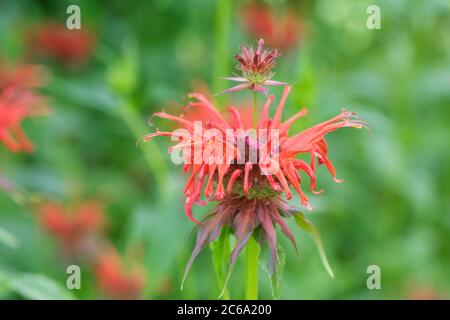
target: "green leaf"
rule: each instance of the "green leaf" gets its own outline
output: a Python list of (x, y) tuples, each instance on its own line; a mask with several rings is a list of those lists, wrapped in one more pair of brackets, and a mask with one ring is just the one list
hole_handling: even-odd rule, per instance
[(230, 233), (230, 229), (227, 227), (223, 227), (219, 238), (211, 243), (210, 247), (212, 254), (214, 269), (217, 281), (220, 289), (224, 288), (224, 292), (223, 297), (226, 300), (230, 299), (228, 289), (224, 287), (227, 276), (230, 252), (230, 239), (229, 237)]
[(10, 290), (9, 281), (6, 275), (0, 269), (0, 296), (9, 292)]
[(11, 290), (19, 294), (24, 298), (34, 300), (70, 300), (75, 298), (69, 291), (56, 281), (44, 275), (28, 273), (14, 275), (13, 278), (9, 280), (9, 286)]
[(1, 226), (0, 228), (0, 243), (2, 243), (7, 246), (11, 248), (11, 249), (15, 249), (19, 246), (19, 242), (16, 237), (3, 228)]
[(107, 70), (106, 80), (110, 87), (121, 95), (126, 96), (130, 96), (136, 88), (138, 82), (139, 64), (138, 50), (136, 42), (133, 40), (129, 40), (122, 44), (122, 52), (120, 58), (114, 63), (108, 63), (109, 66)]
[(319, 253), (322, 263), (326, 270), (332, 278), (334, 278), (334, 274), (326, 256), (325, 249), (324, 251), (323, 245), (320, 234), (315, 225), (306, 218), (302, 212), (295, 212), (294, 217), (296, 222), (300, 227), (311, 235), (315, 242), (318, 249)]
[(279, 262), (274, 271), (271, 271), (269, 267), (263, 263), (260, 263), (262, 269), (265, 271), (269, 278), (271, 283), (271, 287), (272, 295), (274, 299), (279, 299), (281, 290), (282, 279), (285, 266), (286, 256), (285, 252), (281, 246), (277, 246), (277, 253)]

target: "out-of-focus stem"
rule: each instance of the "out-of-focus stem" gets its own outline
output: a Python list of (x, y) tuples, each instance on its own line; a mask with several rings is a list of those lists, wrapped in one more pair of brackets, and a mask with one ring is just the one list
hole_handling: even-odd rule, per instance
[[(214, 92), (219, 92), (221, 88), (221, 84), (222, 80), (219, 78), (229, 75), (229, 63), (230, 59), (229, 55), (230, 41), (231, 17), (231, 0), (216, 0), (215, 17), (215, 30), (214, 34), (215, 38), (214, 51), (213, 83), (213, 88)], [(222, 96), (216, 98), (219, 102), (224, 99)]]
[[(160, 199), (167, 200), (168, 196), (164, 190), (164, 186), (167, 182), (168, 170), (166, 163), (161, 151), (157, 145), (153, 143), (139, 143), (138, 146), (143, 154), (145, 160), (155, 179), (158, 186), (159, 186), (158, 190), (161, 190)], [(138, 112), (135, 109), (133, 105), (130, 101), (123, 100), (119, 109), (120, 115), (137, 141), (146, 133), (149, 131)]]

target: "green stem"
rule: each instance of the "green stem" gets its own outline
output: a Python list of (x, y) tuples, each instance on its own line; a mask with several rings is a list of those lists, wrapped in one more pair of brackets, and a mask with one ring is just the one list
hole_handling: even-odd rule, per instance
[(245, 292), (245, 300), (254, 300), (258, 299), (258, 265), (260, 249), (258, 243), (254, 239), (252, 235), (247, 243), (246, 250), (246, 269)]
[(257, 92), (255, 91), (253, 91), (253, 120), (254, 128), (256, 131), (257, 127), (258, 112), (257, 103)]
[[(228, 75), (230, 67), (230, 33), (232, 22), (232, 1), (228, 0), (216, 0), (215, 16), (214, 37), (215, 41), (214, 46), (214, 55), (213, 78), (213, 89), (215, 93), (219, 92), (225, 83), (220, 78)], [(215, 97), (216, 102), (218, 102), (220, 108), (224, 102), (225, 96)]]

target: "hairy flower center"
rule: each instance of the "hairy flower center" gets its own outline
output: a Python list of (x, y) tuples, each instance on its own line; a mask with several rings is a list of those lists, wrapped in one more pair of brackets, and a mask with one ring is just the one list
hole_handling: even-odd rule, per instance
[(244, 72), (243, 71), (243, 76), (251, 82), (254, 83), (262, 83), (267, 80), (273, 77), (273, 72), (267, 71), (262, 72), (257, 70), (258, 71)]

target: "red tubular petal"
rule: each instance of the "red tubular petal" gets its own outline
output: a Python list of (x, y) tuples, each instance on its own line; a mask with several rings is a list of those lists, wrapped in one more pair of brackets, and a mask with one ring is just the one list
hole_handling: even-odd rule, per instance
[(270, 95), (267, 99), (263, 108), (263, 110), (261, 114), (260, 119), (257, 126), (258, 129), (267, 127), (267, 123), (269, 120), (269, 111), (271, 103), (275, 100), (275, 96), (274, 95)]
[(212, 164), (208, 166), (208, 180), (206, 186), (204, 190), (204, 194), (206, 197), (210, 197), (213, 191), (212, 185), (214, 176), (217, 166), (216, 164)]
[(17, 152), (20, 150), (20, 146), (18, 142), (16, 142), (14, 138), (6, 131), (2, 132), (0, 132), (0, 141), (4, 141), (3, 142), (8, 149), (13, 152)]
[(323, 192), (325, 190), (321, 189), (323, 190), (316, 191), (316, 178), (314, 170), (305, 162), (302, 160), (298, 159), (294, 159), (294, 165), (296, 169), (302, 170), (309, 176), (310, 180), (310, 188), (311, 192), (315, 194), (319, 194)]
[(235, 169), (231, 175), (229, 180), (228, 183), (226, 191), (228, 193), (230, 193), (234, 183), (236, 179), (240, 176), (242, 171), (239, 169)]
[(228, 126), (226, 121), (218, 111), (213, 105), (203, 94), (197, 93), (192, 93), (188, 95), (190, 98), (194, 98), (201, 102), (200, 104), (196, 104), (196, 106), (199, 106), (204, 108), (212, 117), (212, 118), (217, 120), (220, 124)]
[(218, 184), (215, 195), (218, 200), (219, 200), (223, 199), (224, 195), (225, 195), (223, 182), (223, 178), (227, 172), (229, 167), (229, 164), (225, 164), (223, 165), (219, 165), (218, 169), (218, 173), (219, 177)]
[(141, 142), (147, 142), (154, 138), (154, 137), (161, 136), (173, 136), (184, 137), (188, 137), (188, 136), (180, 134), (181, 133), (171, 132), (164, 132), (156, 130), (158, 131), (156, 132), (145, 135), (139, 139), (137, 143)]
[(284, 122), (280, 127), (280, 136), (286, 134), (291, 125), (299, 118), (306, 115), (308, 112), (306, 108), (302, 108), (299, 112)]
[(192, 192), (192, 187), (195, 180), (195, 177), (197, 173), (198, 173), (202, 166), (202, 165), (197, 164), (193, 165), (193, 166), (191, 175), (187, 181), (183, 191), (186, 194), (191, 194)]
[(184, 127), (193, 130), (194, 126), (192, 122), (188, 120), (178, 117), (168, 114), (164, 112), (158, 112), (154, 113), (154, 116), (161, 118), (170, 120), (178, 123)]
[(293, 86), (285, 86), (283, 90), (283, 95), (281, 99), (270, 126), (271, 129), (278, 128), (280, 123), (283, 109), (285, 105), (286, 100), (292, 87)]
[[(198, 203), (200, 203), (200, 200), (201, 188), (203, 184), (204, 176), (203, 174), (198, 180), (193, 182), (193, 185), (191, 189), (189, 194), (186, 194), (186, 202), (187, 204), (189, 200), (189, 207), (188, 207), (191, 221), (193, 219), (192, 214), (192, 208), (193, 204)], [(195, 221), (194, 221), (194, 222), (198, 223)]]
[(335, 117), (324, 122), (318, 124), (297, 134), (283, 142), (281, 146), (282, 150), (290, 150), (291, 155), (300, 152), (300, 150), (311, 148), (311, 146), (321, 140), (328, 133), (338, 129), (342, 127), (355, 127), (360, 128), (362, 125), (358, 122), (349, 120), (350, 117), (354, 116), (354, 112), (349, 112), (344, 109), (341, 114)]
[(275, 181), (271, 175), (266, 175), (266, 177), (268, 181), (271, 186), (272, 189), (278, 192), (281, 192), (282, 190), (279, 184), (275, 182)]
[(286, 199), (289, 200), (292, 198), (292, 194), (288, 184), (284, 175), (281, 169), (280, 168), (276, 174), (276, 175), (281, 185), (284, 190), (286, 195)]
[(244, 179), (244, 194), (246, 195), (248, 194), (249, 184), (249, 175), (252, 168), (252, 164), (250, 162), (246, 162), (245, 166)]
[(344, 181), (343, 179), (338, 179), (336, 176), (336, 171), (333, 165), (326, 155), (321, 154), (320, 157), (320, 158), (323, 162), (330, 173), (332, 175), (333, 179), (336, 183), (340, 183)]
[(263, 40), (262, 38), (258, 40), (258, 44), (256, 53), (259, 55), (261, 55), (263, 53), (264, 47), (264, 38)]
[(200, 221), (197, 220), (193, 217), (192, 208), (195, 202), (191, 197), (186, 197), (185, 208), (185, 212), (187, 217), (193, 222), (197, 224), (200, 224)]
[(307, 196), (306, 196), (301, 188), (300, 183), (300, 182), (295, 174), (295, 169), (293, 166), (291, 161), (289, 161), (289, 164), (285, 163), (283, 163), (283, 172), (288, 179), (294, 187), (297, 192), (300, 196), (302, 204), (306, 207), (308, 208), (310, 207)]
[[(250, 60), (251, 58), (251, 57), (246, 47), (245, 46), (241, 46), (241, 49), (245, 59), (244, 58), (244, 62), (246, 60)], [(237, 56), (241, 57), (238, 55), (237, 55)]]
[(240, 114), (236, 108), (232, 107), (228, 108), (228, 110), (231, 114), (233, 117), (235, 125), (233, 127), (237, 128), (244, 129), (244, 127), (241, 118)]
[(18, 142), (20, 145), (22, 150), (29, 153), (33, 151), (34, 150), (34, 146), (33, 145), (27, 137), (23, 130), (19, 126), (15, 126), (11, 128), (12, 131), (16, 137)]

